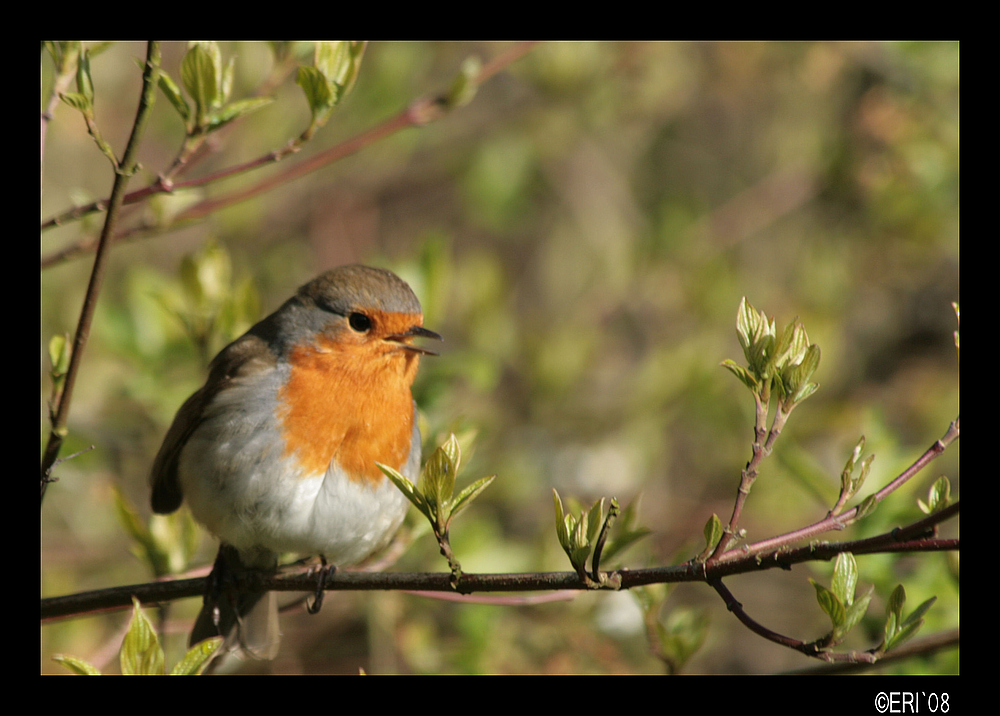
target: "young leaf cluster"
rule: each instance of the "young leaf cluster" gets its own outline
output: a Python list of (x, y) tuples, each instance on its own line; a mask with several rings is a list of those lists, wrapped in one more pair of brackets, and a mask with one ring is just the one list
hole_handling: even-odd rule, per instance
[(902, 615), (902, 609), (905, 602), (905, 591), (902, 585), (897, 585), (890, 596), (887, 606), (887, 615), (884, 630), (884, 639), (878, 650), (881, 654), (898, 646), (915, 635), (924, 622), (923, 617), (935, 601), (937, 597), (932, 597), (926, 600), (905, 618)]
[(191, 137), (197, 137), (219, 129), (234, 120), (271, 103), (274, 99), (265, 97), (249, 98), (230, 102), (234, 69), (234, 56), (224, 63), (217, 43), (209, 41), (197, 41), (191, 43), (182, 61), (180, 72), (181, 81), (194, 106), (187, 100), (176, 82), (161, 70), (159, 85), (160, 89), (185, 123), (187, 134)]
[[(553, 489), (557, 536), (573, 567), (581, 579), (588, 587), (618, 589), (621, 580), (600, 570), (602, 556), (610, 558), (650, 532), (645, 528), (632, 529), (635, 516), (633, 506), (629, 505), (623, 513), (616, 499), (612, 498), (605, 514), (605, 499), (601, 498), (588, 510), (579, 510), (578, 514), (566, 509), (558, 492)], [(610, 532), (620, 514), (623, 518), (617, 539), (609, 542)], [(587, 558), (591, 558), (591, 572), (586, 571)]]
[(720, 364), (732, 372), (751, 390), (762, 404), (767, 404), (772, 391), (776, 392), (781, 412), (788, 413), (800, 402), (811, 395), (819, 386), (811, 381), (820, 361), (820, 348), (815, 344), (810, 344), (805, 328), (796, 318), (778, 335), (774, 320), (755, 310), (744, 297), (741, 301), (737, 318), (737, 334), (747, 362), (746, 368), (729, 359)]
[(120, 523), (132, 540), (131, 552), (143, 563), (150, 565), (157, 577), (180, 573), (187, 569), (200, 544), (200, 531), (188, 510), (182, 510), (170, 515), (154, 515), (147, 520), (143, 519), (133, 505), (129, 503), (119, 490), (114, 489), (115, 509)]
[[(164, 654), (154, 627), (143, 611), (139, 602), (133, 597), (133, 614), (120, 651), (121, 674), (126, 675), (162, 675), (166, 674)], [(170, 675), (200, 675), (224, 640), (220, 637), (214, 637), (203, 641), (191, 648), (179, 662), (171, 669)], [(81, 675), (100, 675), (101, 671), (84, 660), (68, 655), (55, 655), (54, 659), (75, 673)]]
[(452, 521), (471, 504), (494, 479), (495, 475), (482, 478), (463, 489), (458, 495), (454, 495), (455, 482), (461, 463), (461, 451), (457, 438), (453, 434), (428, 458), (415, 485), (398, 471), (386, 465), (377, 464), (382, 471), (424, 516), (428, 520), (437, 539), (443, 555), (449, 560), (453, 576), (453, 585), (457, 584), (461, 571), (460, 565), (452, 553), (449, 541), (449, 531)]
[[(875, 457), (873, 453), (860, 462), (860, 470), (857, 470), (860, 457), (863, 452), (866, 440), (863, 435), (855, 446), (842, 471), (840, 492), (837, 502), (831, 510), (829, 515), (835, 515), (840, 513), (848, 501), (860, 490), (869, 474), (872, 463)], [(855, 519), (859, 519), (871, 513), (877, 505), (877, 501), (874, 495), (870, 495), (859, 506)]]
[(309, 139), (314, 132), (325, 124), (333, 110), (351, 89), (358, 75), (360, 65), (367, 43), (362, 41), (320, 41), (315, 43), (314, 62), (313, 66), (299, 66), (296, 82), (302, 88), (308, 102), (312, 117), (310, 125), (302, 135), (302, 139)]
[(75, 63), (77, 91), (60, 93), (60, 99), (68, 105), (79, 111), (83, 117), (89, 133), (116, 170), (119, 168), (119, 161), (110, 145), (102, 138), (96, 122), (94, 86), (91, 73), (90, 58), (106, 48), (107, 44), (84, 49), (79, 41), (50, 42), (45, 43), (56, 64), (64, 71), (69, 71)]
[(165, 291), (156, 295), (162, 306), (179, 320), (186, 332), (198, 349), (205, 364), (215, 352), (247, 328), (259, 313), (259, 298), (252, 281), (246, 280), (234, 284), (230, 256), (227, 250), (214, 241), (208, 241), (205, 245), (183, 257), (180, 266), (180, 294)]
[(858, 577), (858, 566), (852, 553), (844, 552), (837, 555), (830, 589), (810, 579), (815, 588), (818, 602), (831, 621), (833, 629), (819, 643), (820, 648), (826, 648), (840, 643), (849, 631), (859, 622), (866, 612), (875, 588), (871, 587), (857, 599), (855, 595)]

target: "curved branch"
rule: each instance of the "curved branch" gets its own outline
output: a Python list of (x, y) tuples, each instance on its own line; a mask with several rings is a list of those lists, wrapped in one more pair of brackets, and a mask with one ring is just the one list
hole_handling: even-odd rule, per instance
[(709, 583), (723, 599), (729, 611), (733, 613), (740, 621), (752, 631), (765, 639), (812, 657), (818, 658), (830, 662), (864, 663), (871, 664), (878, 660), (879, 656), (873, 652), (865, 651), (831, 652), (819, 649), (815, 643), (802, 641), (773, 631), (769, 629), (753, 619), (743, 610), (742, 605), (725, 586), (720, 580), (711, 580)]

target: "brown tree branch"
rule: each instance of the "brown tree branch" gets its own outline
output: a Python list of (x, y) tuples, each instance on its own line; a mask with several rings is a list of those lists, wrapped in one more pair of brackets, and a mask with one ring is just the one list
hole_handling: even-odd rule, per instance
[(53, 409), (51, 430), (41, 464), (41, 499), (44, 500), (46, 490), (51, 478), (50, 471), (58, 456), (64, 439), (72, 395), (84, 350), (88, 341), (91, 324), (109, 256), (109, 251), (128, 182), (138, 166), (136, 159), (141, 138), (154, 103), (160, 63), (160, 42), (149, 41), (143, 79), (143, 89), (131, 134), (122, 157), (117, 166), (106, 218), (98, 244), (90, 279), (78, 323), (69, 364), (62, 390)]
[[(798, 563), (829, 560), (846, 551), (862, 554), (959, 550), (959, 539), (921, 539), (900, 541), (893, 535), (908, 534), (915, 525), (924, 525), (922, 521), (881, 536), (864, 540), (813, 545), (768, 555), (750, 555), (711, 564), (692, 562), (666, 567), (614, 570), (608, 583), (620, 582), (620, 588), (625, 589), (657, 583), (702, 582), (711, 584), (725, 577), (776, 568), (787, 569)], [(144, 603), (164, 602), (176, 599), (203, 596), (207, 584), (206, 577), (170, 580), (97, 590), (41, 600), (41, 620), (45, 621), (131, 607), (132, 595)], [(326, 589), (352, 591), (381, 590), (398, 590), (454, 593), (451, 572), (433, 573), (372, 572), (338, 570), (327, 578)], [(593, 590), (595, 585), (586, 582), (575, 572), (491, 574), (463, 573), (459, 586), (460, 593), (493, 592), (518, 592), (560, 590)], [(315, 575), (301, 569), (295, 572), (280, 574), (247, 574), (245, 588), (278, 591), (314, 591)], [(940, 512), (936, 522), (955, 516), (958, 512), (956, 504), (954, 510)]]

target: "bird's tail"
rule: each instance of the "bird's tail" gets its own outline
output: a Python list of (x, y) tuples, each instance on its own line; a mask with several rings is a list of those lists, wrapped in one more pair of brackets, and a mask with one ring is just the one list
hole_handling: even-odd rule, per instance
[(278, 624), (277, 601), (274, 592), (246, 590), (239, 589), (239, 573), (254, 570), (260, 571), (260, 565), (248, 566), (237, 550), (230, 545), (222, 544), (212, 570), (202, 609), (195, 622), (190, 638), (191, 646), (211, 637), (224, 636), (226, 649), (257, 659), (271, 659), (276, 656), (280, 640)]

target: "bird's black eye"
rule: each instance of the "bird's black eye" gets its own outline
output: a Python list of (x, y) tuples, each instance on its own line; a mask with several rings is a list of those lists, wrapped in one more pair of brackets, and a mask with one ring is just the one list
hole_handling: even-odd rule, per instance
[(358, 332), (365, 333), (372, 327), (372, 320), (366, 315), (359, 312), (352, 312), (348, 318), (350, 327)]

